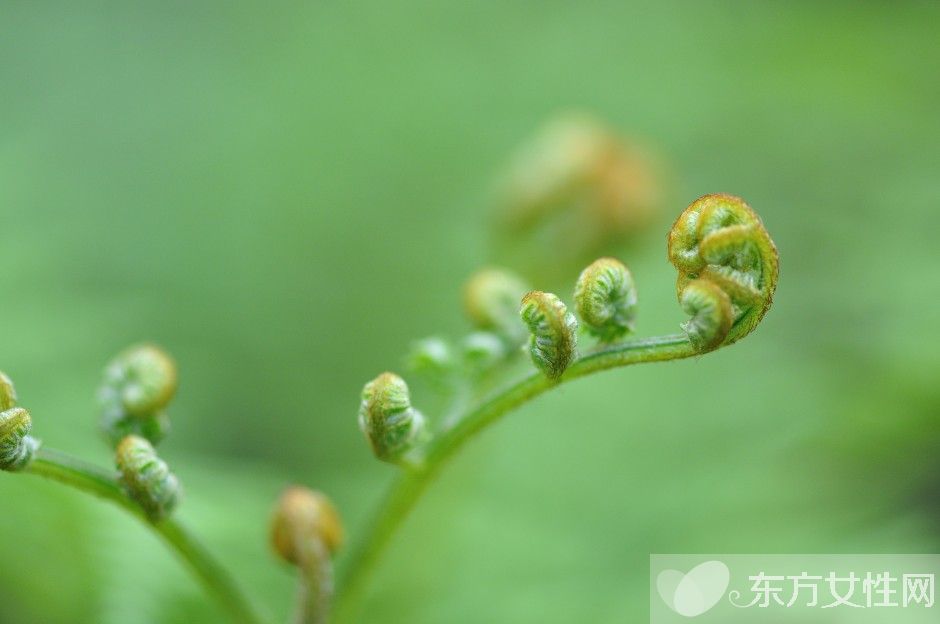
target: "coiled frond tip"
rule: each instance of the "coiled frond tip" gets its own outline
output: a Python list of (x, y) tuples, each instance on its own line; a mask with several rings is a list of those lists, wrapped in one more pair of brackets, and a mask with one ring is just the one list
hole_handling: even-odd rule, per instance
[(576, 355), (576, 338), (577, 320), (568, 310), (565, 304), (555, 294), (539, 291), (532, 291), (524, 296), (519, 314), (530, 332), (529, 351), (533, 363), (550, 379), (556, 379), (561, 376)]

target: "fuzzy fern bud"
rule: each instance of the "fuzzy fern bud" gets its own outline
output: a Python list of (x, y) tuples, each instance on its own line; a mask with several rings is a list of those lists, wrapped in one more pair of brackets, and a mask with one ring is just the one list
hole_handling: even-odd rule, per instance
[(467, 315), (475, 327), (482, 330), (494, 332), (511, 343), (520, 344), (525, 336), (524, 328), (520, 324), (516, 315), (519, 300), (529, 289), (524, 280), (512, 273), (502, 269), (491, 268), (479, 271), (466, 283), (464, 290), (464, 304)]
[(15, 472), (23, 469), (28, 465), (39, 445), (38, 441), (30, 435), (31, 427), (31, 420), (28, 410), (17, 407), (0, 412), (0, 470)]
[(0, 411), (5, 411), (17, 405), (17, 395), (12, 380), (4, 373), (0, 371)]
[[(696, 316), (684, 326), (700, 335), (689, 337), (695, 345), (707, 350), (735, 342), (751, 332), (758, 324), (771, 306), (779, 274), (779, 261), (776, 248), (759, 217), (742, 198), (723, 194), (712, 194), (697, 199), (679, 216), (668, 236), (668, 257), (678, 271), (677, 294), (684, 308), (690, 308)], [(709, 332), (701, 333), (706, 326), (713, 326), (719, 335), (725, 323), (715, 323), (724, 307), (712, 291), (699, 284), (686, 294), (692, 281), (707, 280), (726, 294), (731, 303), (732, 321), (724, 336), (716, 339)]]
[(425, 436), (425, 420), (423, 415), (411, 405), (409, 389), (404, 380), (395, 374), (386, 372), (364, 386), (359, 413), (359, 426), (369, 442), (375, 455), (381, 460), (393, 463), (400, 463), (407, 460), (406, 456), (418, 446)]
[(102, 429), (112, 444), (116, 444), (129, 434), (138, 435), (157, 445), (169, 431), (170, 425), (165, 409), (177, 390), (177, 373), (175, 364), (165, 352), (153, 345), (142, 345), (127, 350), (112, 361), (105, 370), (104, 380), (98, 395), (102, 408)]
[(709, 280), (699, 279), (688, 283), (680, 295), (680, 305), (691, 318), (680, 326), (686, 332), (692, 345), (702, 352), (710, 351), (720, 346), (729, 333), (733, 320), (733, 311), (730, 299), (722, 289)]
[(39, 442), (30, 435), (31, 429), (31, 417), (27, 410), (16, 406), (17, 398), (13, 383), (8, 376), (0, 371), (0, 470), (15, 472), (23, 469), (28, 465), (39, 446)]
[(128, 435), (118, 444), (116, 452), (116, 464), (120, 474), (120, 480), (127, 494), (139, 504), (152, 522), (157, 522), (168, 516), (178, 504), (182, 496), (182, 490), (179, 480), (170, 471), (166, 463), (158, 457), (154, 448), (146, 439), (133, 435)]
[(297, 486), (293, 486), (286, 489), (278, 501), (271, 524), (271, 543), (274, 550), (283, 560), (295, 565), (301, 565), (304, 557), (303, 542), (310, 539), (320, 540), (331, 554), (336, 554), (344, 539), (344, 531), (339, 514), (329, 499), (321, 493)]
[(529, 352), (533, 362), (548, 378), (557, 379), (563, 373), (575, 356), (577, 320), (567, 309), (564, 303), (555, 294), (539, 291), (533, 291), (523, 296), (520, 316), (530, 332)]
[(605, 342), (610, 342), (618, 339), (633, 330), (636, 311), (637, 294), (632, 274), (624, 264), (613, 258), (602, 258), (597, 260), (582, 271), (577, 281), (574, 295), (576, 311), (589, 332)]

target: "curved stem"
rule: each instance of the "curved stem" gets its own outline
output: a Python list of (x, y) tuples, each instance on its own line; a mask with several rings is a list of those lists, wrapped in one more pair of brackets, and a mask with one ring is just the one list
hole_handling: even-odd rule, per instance
[(333, 569), (329, 551), (320, 538), (298, 540), (298, 549), (301, 554), (300, 562), (301, 578), (298, 594), (298, 603), (297, 610), (294, 620), (295, 624), (324, 624), (328, 622), (333, 590)]
[(335, 606), (336, 620), (341, 621), (354, 615), (353, 610), (380, 555), (397, 529), (445, 463), (477, 433), (509, 412), (551, 389), (565, 383), (596, 372), (634, 364), (687, 358), (699, 354), (684, 333), (653, 338), (632, 340), (581, 356), (555, 381), (550, 380), (539, 372), (535, 372), (498, 392), (463, 416), (453, 427), (444, 431), (429, 443), (423, 464), (403, 469), (382, 503), (345, 560), (339, 574), (338, 594)]
[(227, 572), (181, 524), (171, 518), (155, 523), (149, 522), (138, 505), (125, 495), (114, 473), (52, 449), (41, 448), (24, 472), (48, 478), (107, 500), (123, 508), (155, 531), (199, 579), (205, 588), (229, 614), (233, 620), (242, 624), (258, 624), (262, 621), (255, 613), (248, 601)]

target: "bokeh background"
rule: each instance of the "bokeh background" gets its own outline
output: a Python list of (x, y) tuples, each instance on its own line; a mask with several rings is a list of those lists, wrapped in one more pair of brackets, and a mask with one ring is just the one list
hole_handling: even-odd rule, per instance
[[(160, 449), (188, 487), (180, 515), (218, 553), (272, 618), (284, 619), (293, 603), (294, 577), (267, 552), (269, 509), (284, 484), (303, 483), (330, 493), (354, 536), (395, 471), (372, 458), (354, 422), (361, 384), (383, 370), (397, 368), (411, 340), (430, 334), (458, 336), (468, 328), (460, 310), (460, 284), (478, 267), (492, 261), (492, 187), (515, 149), (560, 110), (583, 110), (654, 147), (670, 172), (668, 200), (652, 224), (621, 250), (641, 288), (640, 336), (674, 332), (681, 319), (663, 239), (671, 221), (695, 196), (720, 191), (740, 194), (758, 210), (781, 250), (782, 272), (775, 305), (757, 332), (736, 346), (696, 360), (607, 372), (545, 395), (484, 434), (452, 463), (401, 531), (372, 584), (362, 621), (390, 623), (641, 622), (648, 616), (648, 555), (660, 552), (938, 552), (940, 548), (940, 361), (938, 211), (940, 204), (940, 6), (932, 2), (428, 3), (348, 2), (4, 2), (0, 9), (0, 281), (0, 367), (12, 376), (44, 442), (106, 465), (111, 457), (98, 435), (95, 391), (104, 363), (124, 346), (148, 338), (166, 347), (178, 360), (183, 381), (172, 411), (175, 431)], [(33, 477), (0, 474), (0, 623), (222, 622), (224, 617), (149, 532), (119, 511)], [(577, 271), (559, 268), (558, 288), (573, 283)]]

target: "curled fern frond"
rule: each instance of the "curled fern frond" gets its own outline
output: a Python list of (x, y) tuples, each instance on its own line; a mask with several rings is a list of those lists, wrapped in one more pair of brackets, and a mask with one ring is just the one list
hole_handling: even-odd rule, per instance
[(344, 529), (338, 512), (329, 499), (321, 493), (298, 486), (291, 486), (284, 491), (277, 504), (271, 523), (271, 543), (274, 550), (282, 559), (295, 565), (301, 565), (304, 554), (301, 542), (311, 539), (320, 540), (333, 555), (337, 552), (344, 539)]
[(530, 289), (523, 279), (504, 269), (490, 268), (481, 270), (471, 277), (464, 287), (464, 306), (467, 315), (476, 328), (496, 333), (508, 342), (520, 344), (525, 336), (524, 330), (519, 323), (516, 315), (519, 299)]
[(420, 444), (425, 434), (425, 420), (423, 415), (411, 405), (409, 388), (402, 378), (390, 372), (385, 372), (364, 386), (359, 412), (359, 425), (375, 454), (379, 459), (393, 463), (400, 463), (406, 460), (406, 456)]
[(613, 258), (605, 257), (597, 260), (584, 269), (577, 280), (574, 297), (576, 311), (589, 332), (606, 342), (614, 341), (633, 330), (636, 311), (637, 293), (632, 274), (624, 264)]
[(687, 283), (680, 296), (680, 304), (684, 311), (692, 317), (681, 325), (693, 346), (703, 352), (712, 350), (721, 345), (728, 335), (733, 321), (733, 311), (730, 298), (718, 285), (706, 279), (698, 279)]
[[(742, 198), (724, 194), (712, 194), (697, 199), (677, 219), (668, 235), (668, 257), (678, 271), (677, 294), (681, 302), (686, 289), (693, 280), (707, 280), (722, 290), (730, 300), (733, 312), (733, 320), (726, 335), (708, 348), (734, 343), (752, 331), (759, 323), (771, 305), (779, 274), (779, 262), (777, 250), (759, 217)], [(706, 292), (697, 286), (688, 296), (690, 304)]]
[(564, 303), (555, 294), (539, 291), (532, 291), (523, 297), (520, 315), (530, 332), (529, 351), (533, 362), (548, 378), (555, 379), (561, 375), (575, 357), (577, 320), (568, 310)]
[(0, 470), (14, 472), (22, 470), (29, 464), (39, 446), (39, 442), (30, 435), (32, 425), (29, 411), (17, 406), (17, 396), (12, 380), (5, 374), (0, 371)]
[(0, 372), (0, 411), (5, 411), (17, 405), (17, 396), (13, 382), (5, 373)]
[(31, 420), (28, 410), (17, 407), (13, 407), (0, 412), (0, 470), (15, 472), (23, 469), (28, 465), (39, 445), (38, 441), (30, 435), (31, 427)]
[(154, 448), (148, 440), (134, 435), (130, 435), (123, 438), (116, 449), (116, 465), (120, 473), (120, 481), (127, 494), (139, 504), (151, 521), (157, 522), (168, 516), (178, 504), (182, 496), (182, 488), (176, 476), (171, 473), (166, 463), (158, 457)]
[(285, 491), (278, 502), (271, 524), (271, 543), (278, 556), (297, 567), (301, 573), (301, 581), (297, 611), (294, 621), (306, 624), (327, 624), (333, 593), (333, 570), (331, 557), (339, 548), (343, 540), (343, 527), (338, 513), (327, 497), (320, 493), (302, 487), (292, 486)]
[(107, 366), (99, 395), (102, 411), (102, 429), (112, 444), (116, 444), (128, 435), (138, 435), (157, 445), (169, 431), (169, 419), (164, 410), (174, 396), (178, 384), (176, 367), (173, 361), (164, 351), (153, 345), (141, 345), (132, 348), (119, 355)]

